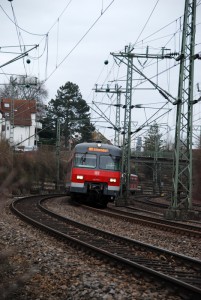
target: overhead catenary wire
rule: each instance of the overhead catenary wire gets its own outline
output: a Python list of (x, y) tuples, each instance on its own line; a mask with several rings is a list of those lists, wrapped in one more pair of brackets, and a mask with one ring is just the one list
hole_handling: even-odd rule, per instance
[[(12, 2), (11, 1), (11, 5), (13, 16), (14, 22), (16, 29), (18, 40), (21, 52), (22, 53), (24, 52), (22, 48), (21, 40), (19, 40), (23, 38), (22, 37), (19, 30), (18, 25), (17, 19), (13, 8)], [(23, 64), (25, 72), (26, 76), (27, 75), (26, 66), (25, 67), (24, 57), (23, 59)]]
[(155, 10), (159, 1), (160, 0), (157, 0), (154, 6), (154, 7), (151, 12), (146, 22), (137, 38), (134, 44), (134, 46), (135, 46), (139, 39), (145, 29), (147, 25)]
[(9, 15), (8, 15), (0, 3), (0, 7), (4, 13), (13, 24), (19, 28), (17, 29), (19, 29), (31, 35), (41, 36), (45, 36), (47, 34), (41, 34), (30, 32), (22, 28), (18, 25), (14, 22), (16, 21), (13, 21)]
[[(166, 94), (168, 95), (164, 94), (163, 93), (163, 89), (160, 90), (162, 91), (160, 91), (163, 96), (165, 96), (166, 99), (168, 98), (166, 96), (169, 95), (169, 93)], [(171, 110), (172, 109), (168, 109), (168, 114)], [(132, 89), (136, 90), (135, 89), (137, 85)], [(175, 98), (171, 96), (175, 101), (176, 99)], [(145, 82), (148, 80), (146, 79), (143, 81)], [(167, 70), (160, 72), (162, 73), (166, 71)], [(156, 75), (152, 77), (158, 76)], [(174, 67), (173, 65), (171, 68)], [(151, 118), (154, 116), (149, 117)], [(165, 93), (167, 92), (165, 91), (164, 91)], [(169, 69), (170, 69), (170, 68), (169, 67)]]
[[(68, 8), (70, 4), (73, 0), (69, 0), (69, 1), (65, 7), (62, 11), (59, 16), (46, 33), (36, 33), (28, 31), (23, 28), (16, 23), (15, 20), (13, 21), (10, 16), (6, 13), (5, 9), (3, 8), (1, 4), (0, 3), (0, 7), (9, 20), (16, 26), (17, 26), (17, 28), (24, 32), (28, 34), (37, 36), (41, 36), (45, 37), (52, 29), (56, 24), (58, 19), (61, 18), (61, 17), (67, 9)], [(12, 2), (11, 5), (12, 7)]]
[[(145, 78), (143, 82), (142, 81), (139, 83), (140, 86), (142, 83), (147, 81), (147, 77), (146, 80)], [(167, 25), (163, 27), (165, 28), (166, 26), (170, 26), (169, 25), (174, 23), (175, 21), (172, 22)], [(170, 35), (167, 35), (171, 37), (171, 38), (170, 41), (174, 35), (174, 34)], [(135, 89), (138, 85), (138, 84), (137, 84), (133, 89), (134, 91)], [(165, 69), (162, 73), (161, 71), (161, 74), (167, 71)], [(173, 68), (176, 66), (173, 66), (168, 69)], [(154, 78), (155, 76), (159, 76), (157, 75), (151, 77)], [(163, 92), (163, 90), (161, 90), (163, 95), (164, 95)], [(122, 59), (121, 63), (123, 61)], [(159, 32), (158, 30), (157, 32)], [(118, 79), (117, 80), (118, 82)], [(175, 98), (174, 99), (175, 101)]]
[[(46, 78), (47, 76), (47, 71), (46, 73)], [(47, 63), (46, 65), (48, 65), (48, 60)], [(102, 5), (102, 7), (103, 7), (103, 6)], [(58, 22), (57, 23), (58, 25)], [(164, 70), (164, 72), (165, 72), (165, 71)]]
[(100, 112), (100, 113), (96, 111), (96, 113), (104, 118), (107, 122), (113, 126), (114, 129), (115, 127), (115, 126), (105, 114), (101, 111), (97, 105), (93, 102), (93, 103)]
[(116, 0), (112, 0), (108, 5), (96, 19), (88, 29), (85, 33), (73, 47), (60, 62), (57, 66), (57, 68), (56, 68), (49, 74), (45, 80), (46, 82), (56, 71), (64, 62), (77, 47), (82, 41), (86, 36), (92, 29), (96, 24), (109, 8), (113, 3)]
[[(168, 68), (169, 69), (174, 67), (180, 63), (176, 63), (176, 65)], [(180, 33), (181, 32), (181, 28), (176, 32)], [(171, 110), (172, 109), (168, 110), (168, 115), (169, 113)], [(147, 82), (146, 78), (144, 81), (145, 82)], [(175, 97), (172, 99), (176, 100)], [(168, 87), (168, 89), (169, 91), (170, 87)], [(135, 86), (133, 89), (135, 90)], [(173, 37), (173, 35), (170, 36)], [(170, 41), (172, 39), (171, 37)], [(169, 82), (168, 85), (169, 86)], [(168, 42), (167, 41), (167, 43), (168, 43)], [(166, 67), (166, 69), (167, 69), (167, 68)], [(164, 70), (164, 72), (165, 72), (165, 71)], [(115, 80), (114, 79), (114, 81), (115, 81)]]
[[(28, 31), (24, 29), (18, 25), (14, 10), (12, 3), (11, 1), (11, 6), (14, 18), (14, 20), (11, 19), (2, 6), (1, 4), (0, 7), (4, 13), (8, 18), (15, 26), (17, 31), (17, 35), (19, 39), (19, 36), (23, 36), (20, 34), (20, 30), (28, 34), (37, 36), (41, 36), (43, 37), (41, 41), (38, 44), (40, 45), (44, 38), (46, 38), (44, 49), (41, 54), (39, 54), (37, 58), (32, 57), (32, 59), (39, 59), (45, 53), (45, 49), (48, 48), (48, 39), (48, 35), (57, 22), (60, 17), (61, 19), (61, 17), (67, 9), (68, 8), (70, 4), (73, 0), (70, 0), (62, 11), (57, 19), (49, 29), (46, 33), (42, 34), (35, 33)], [(47, 50), (47, 55), (48, 53), (48, 49)], [(47, 57), (46, 60), (47, 62)], [(47, 70), (47, 65), (46, 68)]]
[[(168, 112), (164, 112), (164, 113), (157, 117), (153, 120), (148, 121), (150, 120), (149, 119), (151, 119), (153, 116), (149, 118), (147, 121), (146, 119), (146, 122), (137, 128), (132, 134), (133, 135), (141, 130), (145, 127), (150, 125), (155, 122), (159, 119), (165, 115), (170, 111), (172, 110), (170, 108)], [(157, 113), (153, 114), (156, 115), (156, 114)], [(133, 140), (132, 138), (131, 140)]]

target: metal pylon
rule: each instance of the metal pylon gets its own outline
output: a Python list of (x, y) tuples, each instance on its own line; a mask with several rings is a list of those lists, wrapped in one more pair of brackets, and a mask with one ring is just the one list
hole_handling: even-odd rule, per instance
[(59, 190), (60, 173), (60, 120), (58, 119), (57, 118), (56, 134), (56, 189)]
[(118, 85), (115, 85), (115, 87), (117, 95), (116, 112), (115, 125), (118, 130), (115, 130), (115, 134), (114, 143), (117, 147), (118, 146), (120, 145), (120, 114), (121, 98), (121, 91), (122, 90), (118, 89)]
[(115, 84), (115, 88), (113, 88), (109, 87), (109, 85), (105, 88), (101, 87), (100, 89), (96, 84), (95, 92), (103, 92), (109, 94), (109, 93), (116, 94), (117, 94), (117, 99), (116, 104), (113, 105), (116, 106), (115, 124), (114, 129), (115, 129), (115, 133), (114, 144), (117, 146), (121, 145), (120, 144), (120, 116), (121, 98), (121, 94), (125, 92), (120, 89), (122, 88), (117, 85), (119, 84)]
[(15, 103), (14, 105), (15, 99), (14, 101), (15, 88), (16, 80), (13, 79), (13, 77), (11, 77), (10, 80), (12, 92), (11, 94), (10, 111), (10, 131), (9, 142), (12, 150), (14, 149), (12, 149), (14, 145), (14, 109)]
[(130, 46), (128, 46), (126, 50), (125, 56), (127, 59), (127, 77), (126, 86), (125, 105), (123, 106), (125, 109), (124, 120), (123, 141), (122, 162), (122, 174), (124, 174), (124, 181), (122, 181), (121, 188), (121, 195), (122, 197), (123, 189), (123, 185), (125, 185), (125, 191), (124, 196), (126, 201), (128, 195), (130, 178), (130, 164), (131, 146), (130, 148), (131, 142), (131, 116), (132, 94), (132, 86), (133, 64), (133, 55), (129, 53), (131, 52)]
[(176, 102), (177, 107), (176, 124), (175, 139), (173, 175), (173, 192), (171, 204), (171, 209), (176, 210), (181, 208), (190, 209), (192, 208), (192, 127), (193, 105), (193, 90), (194, 68), (194, 56), (195, 34), (196, 1), (197, 0), (186, 0), (185, 3), (183, 30), (181, 50), (181, 53), (177, 59), (180, 60), (179, 85), (178, 88), (178, 98)]

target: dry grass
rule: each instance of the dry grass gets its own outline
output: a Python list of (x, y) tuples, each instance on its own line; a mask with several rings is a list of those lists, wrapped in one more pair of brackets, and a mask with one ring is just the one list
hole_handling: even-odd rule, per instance
[[(38, 151), (17, 153), (11, 150), (7, 142), (3, 141), (0, 144), (0, 192), (5, 193), (22, 194), (29, 193), (33, 185), (39, 183), (43, 186), (45, 182), (56, 182), (57, 167), (56, 160), (55, 147), (41, 147)], [(60, 181), (62, 185), (65, 178), (65, 162), (62, 157), (60, 160)]]

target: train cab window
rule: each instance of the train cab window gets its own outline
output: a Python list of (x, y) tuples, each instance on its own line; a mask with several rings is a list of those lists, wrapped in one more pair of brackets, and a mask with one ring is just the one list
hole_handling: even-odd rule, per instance
[(96, 163), (97, 159), (95, 154), (91, 154), (85, 153), (87, 154), (80, 153), (76, 153), (74, 159), (74, 167), (92, 168), (94, 168), (96, 167)]
[(104, 155), (100, 156), (100, 169), (111, 170), (116, 171), (120, 171), (121, 166), (120, 161), (120, 157), (116, 156), (102, 156)]

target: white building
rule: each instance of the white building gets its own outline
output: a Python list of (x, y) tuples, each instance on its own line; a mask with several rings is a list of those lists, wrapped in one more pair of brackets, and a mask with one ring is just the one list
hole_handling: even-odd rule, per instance
[(35, 146), (38, 138), (37, 135), (37, 129), (42, 129), (42, 124), (36, 121), (36, 111), (37, 113), (36, 104), (36, 100), (27, 100), (1, 99), (0, 106), (0, 139), (5, 139), (9, 141), (11, 145), (28, 147)]

